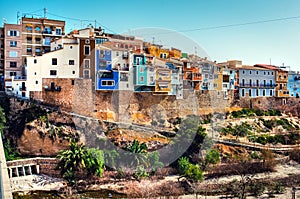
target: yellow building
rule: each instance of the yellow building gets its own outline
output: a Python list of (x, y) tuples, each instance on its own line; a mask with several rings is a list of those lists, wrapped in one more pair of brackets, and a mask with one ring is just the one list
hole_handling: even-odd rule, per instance
[(277, 97), (289, 97), (289, 92), (287, 84), (288, 84), (288, 71), (286, 71), (278, 69), (275, 74), (276, 82), (275, 95)]
[(221, 91), (222, 91), (223, 75), (224, 66), (223, 65), (219, 65), (219, 64), (215, 66), (214, 69), (214, 90)]
[(171, 57), (178, 59), (180, 59), (182, 54), (181, 50), (175, 48), (171, 48), (169, 55)]
[[(144, 43), (145, 48), (146, 52), (147, 53), (155, 57), (161, 58), (164, 59), (168, 59), (170, 57), (170, 53), (169, 49), (166, 49), (162, 48), (162, 45), (153, 44), (149, 43)], [(180, 51), (180, 55), (181, 57), (181, 53)]]

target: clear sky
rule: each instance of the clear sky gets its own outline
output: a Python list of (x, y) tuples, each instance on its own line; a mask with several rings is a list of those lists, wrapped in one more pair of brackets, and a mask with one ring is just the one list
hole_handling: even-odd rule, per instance
[[(97, 20), (107, 32), (122, 33), (126, 32), (135, 33), (135, 29), (154, 28), (165, 29), (175, 31), (183, 31), (179, 34), (198, 44), (197, 49), (202, 48), (211, 60), (219, 62), (234, 59), (242, 60), (244, 64), (252, 65), (258, 63), (274, 64), (279, 66), (283, 63), (292, 67), (293, 69), (300, 70), (300, 0), (153, 0), (149, 1), (143, 0), (92, 0), (78, 1), (56, 0), (13, 0), (15, 1), (2, 0), (0, 3), (0, 11), (1, 19), (5, 18), (8, 23), (16, 23), (18, 10), (21, 14), (28, 13), (43, 14), (43, 11), (38, 11), (44, 8), (48, 9), (47, 18), (66, 20), (67, 25), (66, 32), (74, 28), (80, 28), (87, 25), (92, 22), (65, 19), (57, 16), (62, 16), (70, 18)], [(211, 29), (205, 28), (275, 19), (299, 16), (298, 18), (262, 23), (240, 26), (235, 26)], [(156, 41), (163, 44), (172, 45), (160, 37), (158, 32), (152, 34)], [(168, 33), (164, 37), (181, 40), (181, 37), (171, 37)], [(186, 31), (184, 30), (201, 29), (196, 31)], [(174, 43), (175, 47), (181, 48)]]

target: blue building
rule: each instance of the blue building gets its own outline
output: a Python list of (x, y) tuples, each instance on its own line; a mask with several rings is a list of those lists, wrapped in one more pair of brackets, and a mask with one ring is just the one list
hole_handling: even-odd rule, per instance
[(275, 71), (268, 69), (250, 66), (242, 66), (238, 71), (239, 89), (239, 93), (240, 97), (244, 97), (248, 96), (252, 98), (259, 97), (266, 97), (275, 96), (275, 89), (276, 85), (275, 80)]
[(112, 65), (112, 53), (111, 49), (102, 47), (96, 50), (96, 79), (97, 85), (96, 90), (118, 90), (119, 82), (119, 73), (117, 70), (113, 70)]
[(300, 97), (300, 72), (290, 71), (288, 74), (288, 88), (290, 95), (290, 96), (295, 97)]

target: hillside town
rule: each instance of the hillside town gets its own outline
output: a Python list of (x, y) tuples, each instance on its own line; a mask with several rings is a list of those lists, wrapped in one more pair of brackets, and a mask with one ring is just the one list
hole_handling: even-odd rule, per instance
[(236, 59), (213, 61), (206, 57), (201, 57), (196, 53), (186, 52), (177, 46), (168, 47), (131, 35), (109, 33), (102, 27), (96, 27), (90, 24), (85, 28), (75, 29), (67, 33), (65, 21), (44, 17), (18, 16), (18, 23), (14, 24), (3, 23), (0, 32), (0, 198), (168, 198), (238, 198), (242, 199), (251, 198), (297, 198), (300, 193), (300, 71), (294, 71), (291, 66), (258, 63), (250, 66)]
[(65, 21), (43, 18), (29, 18), (25, 16), (20, 19), (18, 24), (5, 24), (0, 30), (1, 60), (0, 64), (1, 89), (20, 97), (30, 99), (43, 100), (43, 92), (52, 91), (59, 92), (66, 87), (54, 83), (58, 80), (74, 85), (74, 79), (90, 79), (92, 83), (91, 89), (96, 92), (107, 91), (117, 91), (150, 92), (155, 94), (176, 96), (176, 99), (182, 99), (184, 89), (196, 91), (202, 90), (217, 91), (224, 99), (228, 99), (228, 92), (233, 91), (235, 98), (244, 98), (269, 97), (273, 96), (278, 98), (299, 97), (300, 91), (300, 74), (296, 71), (292, 71), (286, 66), (276, 66), (265, 64), (245, 65), (239, 60), (231, 60), (219, 63), (193, 54), (188, 54), (174, 47), (168, 49), (160, 45), (143, 41), (143, 39), (131, 36), (106, 33), (102, 28), (90, 27), (65, 33)]

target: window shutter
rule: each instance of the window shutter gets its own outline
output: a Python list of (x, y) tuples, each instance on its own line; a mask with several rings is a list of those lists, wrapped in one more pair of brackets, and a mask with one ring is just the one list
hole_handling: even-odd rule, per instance
[(17, 36), (21, 36), (20, 35), (19, 31), (15, 31), (17, 32)]
[(10, 36), (11, 36), (10, 33), (10, 31), (7, 31), (7, 35)]

